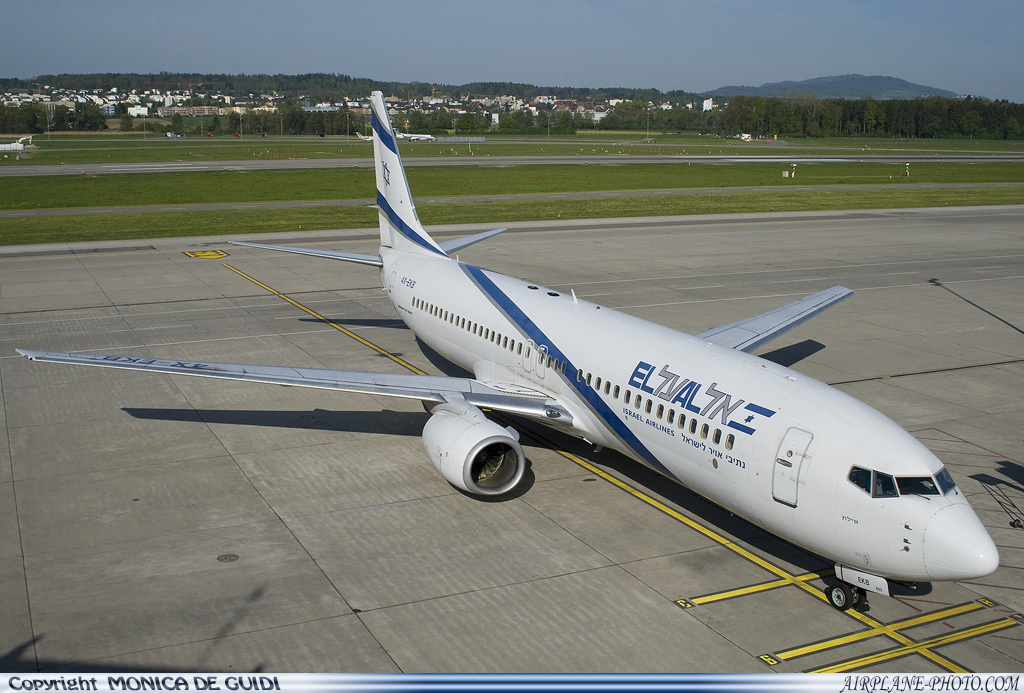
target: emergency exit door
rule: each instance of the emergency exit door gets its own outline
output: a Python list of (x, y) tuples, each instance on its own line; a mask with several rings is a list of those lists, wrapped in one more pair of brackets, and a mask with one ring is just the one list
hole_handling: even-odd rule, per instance
[(774, 465), (772, 490), (774, 499), (779, 502), (796, 508), (798, 501), (798, 493), (801, 480), (801, 475), (806, 473), (806, 469), (809, 459), (808, 449), (814, 435), (799, 428), (790, 428), (786, 433), (778, 449)]

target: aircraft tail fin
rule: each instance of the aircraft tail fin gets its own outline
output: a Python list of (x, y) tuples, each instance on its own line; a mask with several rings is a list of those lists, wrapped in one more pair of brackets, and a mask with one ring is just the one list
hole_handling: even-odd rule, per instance
[(381, 91), (371, 93), (373, 139), (376, 175), (377, 201), (382, 246), (427, 254), (448, 255), (426, 232), (418, 217), (409, 187), (401, 157), (398, 150), (396, 135), (391, 123)]

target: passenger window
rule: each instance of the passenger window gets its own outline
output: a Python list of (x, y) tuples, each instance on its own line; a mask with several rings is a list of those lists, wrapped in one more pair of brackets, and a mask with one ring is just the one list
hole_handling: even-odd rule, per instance
[(690, 421), (689, 430), (690, 434), (695, 434), (696, 432), (697, 424), (697, 420), (691, 417)]
[(873, 490), (872, 497), (898, 497), (898, 493), (894, 479), (891, 475), (877, 472), (874, 472)]
[(619, 395), (620, 389), (619, 385), (615, 385), (613, 391), (613, 395), (612, 393), (613, 398), (617, 400)]
[(594, 386), (595, 390), (600, 390), (602, 383), (602, 379), (598, 376), (595, 380), (595, 384)]
[(566, 370), (566, 362), (563, 362), (562, 361), (560, 370), (562, 374), (564, 374)]
[(680, 429), (684, 429), (685, 427), (686, 422), (686, 418), (684, 414), (680, 413), (678, 421), (678, 426)]
[(605, 381), (604, 387), (604, 391), (605, 395), (609, 395), (611, 388), (611, 384), (609, 381)]
[(517, 353), (518, 355), (522, 355), (523, 351), (523, 345), (524, 344), (520, 343), (517, 346)]
[(709, 425), (705, 423), (705, 424), (702, 425), (700, 434), (702, 439), (706, 439), (708, 435), (709, 429)]
[(645, 411), (648, 415), (649, 414), (651, 413), (653, 404), (652, 400), (648, 399), (646, 401)]
[(667, 421), (668, 424), (672, 424), (674, 421), (675, 416), (675, 412), (673, 408), (668, 410)]
[(635, 397), (634, 407), (637, 409), (640, 409), (642, 405), (642, 396), (638, 393)]
[(721, 430), (716, 428), (714, 431), (713, 436), (713, 443), (715, 444), (719, 444), (721, 440)]
[(627, 404), (631, 401), (631, 391), (627, 389), (624, 393), (623, 401)]
[(663, 418), (664, 410), (664, 405), (660, 404), (659, 404), (657, 409), (656, 412), (656, 417), (659, 419)]
[(733, 434), (727, 434), (725, 446), (727, 450), (733, 449), (734, 443), (735, 438)]
[(577, 372), (577, 377), (576, 375), (577, 382), (582, 382), (583, 378), (583, 373), (582, 369), (578, 369)]

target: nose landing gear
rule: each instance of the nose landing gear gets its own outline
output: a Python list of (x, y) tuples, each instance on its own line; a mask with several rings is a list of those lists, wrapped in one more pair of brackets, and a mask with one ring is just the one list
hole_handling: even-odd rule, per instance
[(825, 595), (831, 605), (836, 609), (845, 611), (852, 608), (860, 612), (869, 610), (867, 598), (868, 591), (890, 596), (889, 584), (885, 578), (867, 573), (836, 563), (834, 567), (837, 582), (825, 588)]
[(847, 610), (851, 608), (859, 612), (864, 612), (870, 609), (868, 602), (866, 591), (862, 588), (852, 586), (844, 582), (840, 582), (825, 589), (825, 594), (830, 604), (835, 608), (841, 611)]

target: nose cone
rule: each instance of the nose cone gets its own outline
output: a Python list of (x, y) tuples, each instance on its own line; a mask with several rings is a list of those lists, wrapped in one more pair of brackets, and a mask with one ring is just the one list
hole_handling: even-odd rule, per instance
[(940, 508), (930, 518), (925, 530), (923, 555), (927, 573), (933, 580), (962, 580), (983, 577), (995, 571), (998, 566), (999, 558), (995, 544), (970, 506), (966, 504), (955, 504)]

